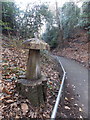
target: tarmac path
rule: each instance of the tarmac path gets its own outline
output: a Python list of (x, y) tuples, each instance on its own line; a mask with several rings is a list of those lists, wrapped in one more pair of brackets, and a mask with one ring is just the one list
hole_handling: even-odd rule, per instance
[[(64, 94), (64, 97), (68, 97), (66, 98), (71, 99), (71, 97), (74, 98), (74, 105), (76, 103), (77, 103), (79, 107), (83, 108), (82, 109), (78, 108), (78, 110), (77, 109), (75, 114), (79, 114), (78, 111), (80, 112), (83, 112), (83, 116), (84, 118), (88, 118), (88, 101), (89, 103), (88, 96), (88, 69), (87, 69), (81, 65), (77, 62), (73, 60), (62, 57), (57, 57), (58, 62), (60, 60), (67, 74), (66, 76), (67, 78), (65, 80), (65, 84), (64, 89), (66, 92), (67, 93), (68, 90), (68, 93), (71, 93), (67, 95), (67, 94)], [(72, 104), (73, 104), (73, 103), (69, 103)]]

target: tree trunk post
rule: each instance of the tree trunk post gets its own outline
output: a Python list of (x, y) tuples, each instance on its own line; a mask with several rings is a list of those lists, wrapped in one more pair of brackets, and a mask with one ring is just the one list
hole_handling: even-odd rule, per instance
[(40, 50), (29, 50), (28, 58), (27, 65), (26, 78), (29, 80), (36, 80), (40, 78), (41, 76), (40, 63)]

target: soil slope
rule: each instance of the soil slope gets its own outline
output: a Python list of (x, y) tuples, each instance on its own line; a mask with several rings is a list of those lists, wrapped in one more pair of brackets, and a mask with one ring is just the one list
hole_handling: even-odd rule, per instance
[(60, 56), (62, 56), (73, 59), (79, 62), (84, 66), (88, 68), (89, 68), (88, 63), (88, 46), (90, 43), (89, 41), (88, 43), (88, 39), (86, 31), (82, 30), (78, 30), (74, 35), (73, 37), (69, 39), (68, 45), (63, 49), (57, 49), (53, 50), (53, 54)]

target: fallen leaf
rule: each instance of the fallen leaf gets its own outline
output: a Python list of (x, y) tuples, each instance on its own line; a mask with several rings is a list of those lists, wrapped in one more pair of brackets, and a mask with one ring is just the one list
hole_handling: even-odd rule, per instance
[(71, 98), (71, 100), (74, 100), (74, 98)]
[(22, 111), (24, 115), (28, 112), (29, 109), (27, 104), (26, 103), (22, 103), (21, 106)]
[(15, 118), (18, 119), (20, 118), (17, 114)]
[(13, 103), (15, 101), (11, 100), (6, 100), (7, 103)]
[(68, 100), (67, 96), (66, 98), (65, 96), (65, 100)]
[(81, 105), (84, 106), (84, 104)]
[(79, 111), (82, 112), (83, 111), (82, 108), (79, 108)]
[(74, 104), (74, 106), (78, 106), (78, 104)]
[(2, 90), (2, 92), (8, 94), (9, 95), (13, 93), (10, 92), (4, 87)]
[(1, 116), (0, 114), (0, 120), (4, 119), (3, 118), (2, 114)]
[(80, 114), (80, 118), (82, 119), (83, 118)]
[(2, 63), (2, 66), (8, 66), (8, 63)]
[(0, 101), (4, 99), (10, 98), (12, 96), (4, 96), (6, 97), (2, 96), (0, 99)]
[(49, 81), (50, 84), (53, 84), (53, 82)]
[(66, 106), (65, 105), (65, 109), (70, 110), (70, 107)]
[(11, 109), (13, 107), (17, 107), (17, 103), (15, 102), (11, 104)]

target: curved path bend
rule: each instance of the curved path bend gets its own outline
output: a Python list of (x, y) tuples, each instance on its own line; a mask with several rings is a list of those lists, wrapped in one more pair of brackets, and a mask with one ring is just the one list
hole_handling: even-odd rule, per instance
[(83, 113), (85, 118), (88, 118), (88, 101), (89, 103), (88, 98), (88, 69), (87, 69), (75, 61), (73, 60), (62, 57), (57, 57), (58, 60), (60, 60), (67, 74), (66, 76), (67, 78), (65, 81), (65, 85), (66, 83), (68, 88), (66, 89), (73, 94), (75, 101), (76, 103), (77, 101), (78, 105), (82, 107)]

